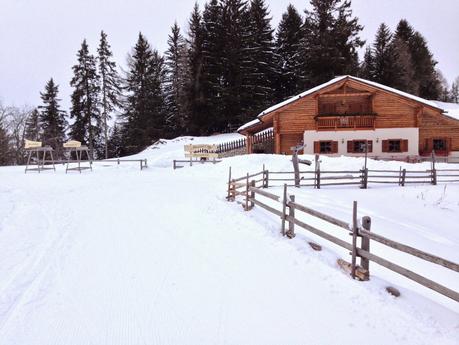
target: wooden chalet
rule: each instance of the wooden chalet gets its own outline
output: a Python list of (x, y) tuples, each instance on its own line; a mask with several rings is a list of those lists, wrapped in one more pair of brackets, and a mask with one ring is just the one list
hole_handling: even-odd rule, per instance
[(274, 142), (273, 152), (277, 154), (291, 154), (291, 147), (305, 143), (304, 153), (310, 154), (317, 153), (331, 155), (361, 155), (365, 153), (365, 143), (368, 143), (368, 156), (385, 158), (402, 158), (429, 155), (434, 150), (437, 155), (459, 157), (459, 117), (450, 116), (436, 103), (374, 82), (351, 76), (340, 76), (265, 110), (254, 120), (239, 128), (238, 132), (246, 136), (248, 153), (254, 153), (253, 140), (254, 135), (269, 128), (273, 130)]

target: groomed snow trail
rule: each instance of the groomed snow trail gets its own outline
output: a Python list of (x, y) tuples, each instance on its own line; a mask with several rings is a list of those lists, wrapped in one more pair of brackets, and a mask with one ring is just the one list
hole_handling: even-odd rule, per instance
[(424, 309), (402, 299), (396, 299), (370, 285), (353, 281), (334, 267), (325, 263), (320, 253), (296, 250), (289, 242), (279, 237), (277, 228), (260, 222), (261, 211), (243, 212), (238, 204), (225, 202), (225, 178), (222, 167), (212, 170), (212, 166), (175, 170), (151, 167), (141, 173), (136, 166), (117, 167), (96, 167), (92, 173), (66, 175), (62, 172), (24, 175), (20, 168), (0, 168), (0, 344), (114, 344), (361, 344), (457, 344), (459, 320), (457, 314), (435, 305)]

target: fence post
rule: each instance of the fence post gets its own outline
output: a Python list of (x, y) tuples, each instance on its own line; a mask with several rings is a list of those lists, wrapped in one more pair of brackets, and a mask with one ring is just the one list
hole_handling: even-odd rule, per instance
[(436, 185), (437, 184), (437, 180), (435, 164), (435, 151), (432, 151), (432, 160), (431, 177), (431, 181), (432, 185)]
[(351, 256), (352, 254), (351, 267), (351, 276), (354, 280), (355, 278), (356, 266), (357, 246), (357, 234), (358, 230), (357, 221), (357, 201), (353, 201), (353, 209), (352, 230), (352, 251)]
[(249, 200), (249, 173), (247, 173), (246, 182), (246, 187), (245, 204), (245, 211), (249, 211), (249, 204), (248, 206)]
[[(254, 191), (250, 191), (250, 201), (249, 210), (253, 209), (254, 205), (255, 193)], [(255, 187), (256, 182), (254, 181), (256, 180), (252, 180), (250, 183), (250, 187)]]
[(120, 163), (120, 159), (118, 157), (117, 162), (118, 166)]
[(406, 169), (403, 169), (402, 172), (402, 177), (401, 186), (404, 186), (405, 184), (406, 173)]
[[(227, 193), (227, 200), (229, 201), (231, 197), (231, 165), (229, 168), (228, 188)], [(174, 162), (174, 167), (175, 165), (175, 160)]]
[(284, 184), (283, 199), (282, 219), (281, 232), (284, 237), (285, 235), (285, 227), (286, 215), (287, 199), (287, 184)]
[[(293, 220), (295, 217), (295, 208), (291, 205), (289, 205), (289, 218), (290, 216), (291, 220), (289, 220), (289, 229), (286, 234), (290, 239), (294, 238), (296, 236), (294, 227), (295, 225), (293, 221)], [(296, 196), (292, 195), (290, 197), (290, 202), (293, 203), (295, 202), (295, 197)]]
[(320, 169), (320, 165), (316, 171), (316, 188), (319, 189), (320, 189), (320, 174), (321, 176)]
[(368, 170), (369, 169), (365, 168), (361, 170), (362, 175), (361, 176), (361, 189), (367, 189), (368, 183)]
[[(370, 260), (366, 258), (361, 257), (361, 266), (365, 271), (365, 275), (364, 280), (369, 280), (369, 266)], [(370, 238), (366, 236), (363, 236), (362, 239), (361, 246), (362, 250), (367, 251), (369, 254), (370, 250)], [(362, 219), (362, 226), (365, 230), (370, 231), (371, 229), (371, 218), (368, 216), (364, 216)]]
[(266, 170), (265, 173), (265, 188), (268, 188), (269, 186), (269, 170)]

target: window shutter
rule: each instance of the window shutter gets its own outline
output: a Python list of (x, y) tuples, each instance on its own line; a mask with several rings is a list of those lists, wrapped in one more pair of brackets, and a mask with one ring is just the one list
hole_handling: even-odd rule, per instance
[(351, 139), (350, 141), (347, 141), (347, 152), (350, 153), (354, 152), (354, 143)]
[(451, 138), (447, 138), (446, 140), (447, 150), (449, 153), (452, 149), (452, 140)]
[(332, 141), (331, 147), (332, 153), (338, 153), (338, 141)]
[(371, 153), (373, 152), (373, 141), (369, 140), (368, 142), (367, 140), (368, 148), (368, 152)]
[(401, 140), (401, 152), (408, 152), (408, 140)]
[(433, 149), (433, 139), (426, 139), (426, 151), (427, 153), (431, 153)]
[(382, 152), (389, 152), (389, 140), (382, 140)]
[(318, 141), (314, 141), (314, 153), (320, 153), (320, 142)]

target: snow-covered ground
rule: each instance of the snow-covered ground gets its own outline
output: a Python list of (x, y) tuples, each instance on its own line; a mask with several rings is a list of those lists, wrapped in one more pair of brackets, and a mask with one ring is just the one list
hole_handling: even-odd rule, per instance
[[(288, 156), (256, 155), (229, 158), (216, 165), (208, 164), (172, 170), (172, 159), (183, 159), (183, 144), (188, 143), (218, 143), (238, 137), (230, 134), (205, 138), (180, 138), (157, 145), (136, 156), (148, 159), (149, 169), (140, 171), (137, 163), (116, 165), (96, 163), (93, 171), (66, 174), (61, 165), (56, 172), (23, 174), (23, 167), (0, 168), (0, 344), (373, 344), (457, 344), (459, 337), (459, 308), (457, 303), (372, 264), (370, 282), (353, 281), (336, 266), (336, 258), (349, 259), (349, 254), (298, 229), (294, 240), (283, 239), (279, 233), (280, 221), (259, 208), (245, 213), (239, 204), (225, 201), (228, 169), (231, 165), (235, 176), (261, 170), (263, 163), (271, 170), (292, 170)], [(301, 203), (333, 214), (342, 220), (350, 220), (352, 200), (359, 201), (359, 216), (369, 215), (374, 219), (371, 230), (459, 263), (459, 183), (435, 186), (379, 187), (361, 190), (356, 187), (290, 190)], [(457, 291), (459, 286), (458, 274), (371, 244), (372, 249), (433, 278)], [(323, 158), (322, 167), (354, 169), (363, 166), (360, 158)], [(371, 167), (399, 168), (400, 162), (369, 162)], [(396, 299), (384, 291), (387, 285), (399, 287), (403, 295)], [(311, 238), (324, 246), (322, 252), (315, 252), (305, 242)], [(416, 169), (429, 167), (428, 163), (416, 164)]]

